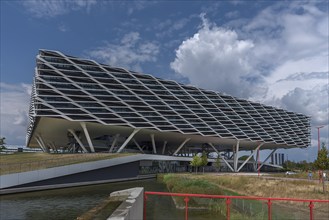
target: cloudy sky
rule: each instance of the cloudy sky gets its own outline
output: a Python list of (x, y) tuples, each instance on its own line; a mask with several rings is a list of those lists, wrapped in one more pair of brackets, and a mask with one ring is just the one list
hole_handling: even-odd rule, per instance
[(246, 1), (107, 1), (85, 0), (35, 0), (17, 1), (1, 0), (1, 136), (5, 136), (8, 144), (24, 145), (31, 84), (34, 74), (35, 58), (40, 48), (58, 50), (69, 55), (93, 59), (99, 62), (152, 74), (158, 77), (175, 80), (185, 83), (278, 107), (312, 116), (312, 145), (309, 149), (284, 151), (289, 154), (289, 159), (300, 160), (313, 160), (316, 154), (317, 138), (316, 126), (327, 125), (321, 131), (321, 140), (328, 143), (328, 86), (329, 82), (328, 63), (328, 1)]

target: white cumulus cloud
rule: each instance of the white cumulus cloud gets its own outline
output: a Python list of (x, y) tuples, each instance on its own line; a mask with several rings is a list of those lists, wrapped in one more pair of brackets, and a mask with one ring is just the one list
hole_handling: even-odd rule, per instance
[(27, 1), (22, 1), (22, 3), (29, 13), (38, 18), (49, 17), (53, 17), (61, 15), (70, 12), (68, 11), (85, 9), (85, 10), (89, 11), (91, 7), (97, 3), (97, 1), (95, 0), (25, 0)]
[(171, 64), (172, 69), (180, 75), (185, 77), (193, 84), (208, 89), (212, 89), (222, 92), (272, 105), (312, 116), (312, 125), (323, 124), (328, 124), (328, 80), (329, 76), (328, 71), (329, 38), (328, 33), (328, 12), (323, 8), (315, 3), (293, 2), (289, 4), (278, 2), (260, 11), (254, 18), (247, 20), (241, 25), (236, 25), (234, 30), (228, 26), (218, 27), (203, 18), (203, 24), (195, 34), (181, 43), (177, 49), (175, 59)]
[(131, 32), (125, 35), (124, 35), (119, 44), (115, 44), (107, 43), (103, 46), (99, 47), (88, 52), (89, 56), (93, 58), (114, 66), (119, 66), (127, 68), (134, 70), (141, 71), (141, 64), (145, 62), (155, 62), (157, 59), (157, 55), (159, 52), (159, 47), (156, 43), (143, 40), (140, 38), (140, 34), (137, 32)]
[(298, 87), (291, 91), (286, 94), (282, 99), (282, 105), (288, 109), (296, 112), (300, 112), (307, 115), (312, 115), (313, 123), (316, 124), (329, 124), (329, 112), (328, 85), (319, 85), (311, 89), (303, 89)]
[(261, 80), (260, 76), (254, 70), (252, 62), (254, 44), (252, 40), (245, 40), (239, 39), (238, 34), (233, 30), (226, 29), (210, 24), (207, 20), (203, 19), (203, 25), (196, 34), (181, 43), (179, 47), (176, 51), (176, 58), (171, 64), (171, 68), (181, 75), (188, 78), (191, 83), (201, 87), (219, 91), (242, 97), (249, 97), (254, 93), (255, 89), (260, 89), (259, 84), (252, 80), (254, 78)]
[(7, 143), (12, 144), (17, 144), (21, 145), (25, 143), (25, 137), (27, 126), (28, 116), (28, 112), (30, 99), (31, 89), (31, 85), (27, 84), (10, 84), (1, 82), (0, 85), (0, 121), (0, 136), (6, 137)]

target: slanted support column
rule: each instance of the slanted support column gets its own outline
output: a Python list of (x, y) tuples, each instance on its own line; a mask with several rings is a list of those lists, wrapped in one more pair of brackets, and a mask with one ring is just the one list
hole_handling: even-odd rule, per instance
[(234, 171), (234, 169), (232, 167), (224, 157), (220, 155), (218, 151), (214, 146), (212, 143), (208, 143), (215, 151), (220, 157), (229, 168), (233, 173)]
[(257, 169), (257, 171), (261, 169), (261, 168), (267, 161), (277, 149), (276, 149), (272, 150), (272, 151), (268, 156), (261, 164)]
[(113, 150), (117, 142), (120, 135), (121, 134), (116, 134), (111, 146), (109, 150), (110, 153), (114, 151)]
[(255, 158), (256, 158), (254, 162), (254, 170), (257, 171), (257, 167), (259, 158), (258, 159), (259, 155), (258, 151), (255, 151)]
[(49, 153), (49, 150), (47, 146), (46, 146), (44, 141), (43, 140), (43, 139), (39, 133), (37, 136), (39, 140), (44, 151), (45, 152)]
[(89, 133), (87, 129), (86, 123), (84, 122), (80, 122), (81, 127), (82, 127), (88, 143), (89, 145), (90, 150), (93, 154), (95, 152), (94, 147), (91, 140)]
[(143, 153), (144, 153), (144, 152), (136, 140), (134, 138), (132, 139), (135, 144), (139, 150)]
[(235, 149), (233, 153), (234, 153), (234, 172), (239, 172), (237, 171), (238, 167), (238, 160), (239, 146), (239, 140), (237, 140), (237, 145), (236, 143)]
[(163, 146), (162, 151), (162, 155), (164, 155), (166, 146), (168, 142), (166, 141), (165, 140)]
[(76, 134), (74, 130), (70, 129), (68, 129), (68, 132), (70, 132), (81, 147), (82, 148), (84, 153), (88, 153), (88, 151), (83, 144), (80, 139)]
[(58, 150), (53, 141), (51, 144), (50, 142), (50, 144), (55, 151), (57, 154), (58, 152)]
[(126, 140), (121, 146), (118, 150), (117, 153), (120, 153), (126, 146), (134, 136), (136, 133), (140, 131), (140, 129), (135, 129)]
[(35, 138), (38, 143), (40, 147), (43, 151), (43, 152), (47, 152), (46, 151), (42, 143), (41, 142), (38, 137), (35, 137)]
[(178, 153), (181, 149), (191, 138), (186, 138), (182, 143), (172, 155), (174, 155)]
[(251, 158), (254, 154), (254, 152), (258, 152), (256, 151), (260, 149), (260, 147), (265, 143), (260, 143), (262, 144), (259, 144), (256, 148), (250, 155), (243, 163), (239, 168), (237, 171), (238, 173), (240, 171)]
[(156, 152), (156, 148), (155, 143), (154, 134), (150, 134), (152, 143), (153, 151), (154, 154), (158, 153)]

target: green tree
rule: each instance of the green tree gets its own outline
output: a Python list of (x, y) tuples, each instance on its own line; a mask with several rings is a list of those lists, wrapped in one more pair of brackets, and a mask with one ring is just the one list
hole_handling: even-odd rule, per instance
[(218, 155), (216, 159), (214, 164), (217, 170), (217, 172), (219, 172), (221, 165), (221, 159), (219, 155)]
[(190, 163), (191, 166), (194, 167), (195, 167), (196, 174), (197, 174), (198, 166), (199, 168), (202, 164), (202, 161), (200, 157), (197, 155), (195, 155)]
[(5, 142), (5, 137), (1, 137), (0, 140), (0, 151), (2, 151), (2, 150), (7, 148), (3, 145), (7, 144)]
[(201, 165), (203, 169), (203, 175), (204, 173), (204, 168), (208, 163), (207, 153), (204, 151), (202, 152), (201, 161)]
[[(322, 147), (318, 154), (318, 156), (316, 160), (314, 162), (314, 168), (318, 170), (324, 171), (325, 170), (329, 170), (329, 154), (327, 149), (326, 148), (325, 143), (322, 143)], [(322, 181), (323, 189), (324, 194), (325, 192), (324, 178), (320, 177)]]
[(312, 162), (308, 162), (305, 160), (298, 162), (296, 162), (288, 160), (284, 162), (283, 167), (285, 171), (291, 171), (289, 170), (296, 171), (308, 171), (312, 169), (314, 167)]
[(311, 169), (311, 163), (309, 163), (305, 160), (301, 161), (299, 163), (299, 168), (303, 171), (307, 171)]

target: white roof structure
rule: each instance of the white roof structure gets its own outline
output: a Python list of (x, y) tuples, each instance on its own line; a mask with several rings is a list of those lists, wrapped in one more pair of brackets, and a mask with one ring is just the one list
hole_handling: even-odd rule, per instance
[[(94, 61), (68, 56), (56, 51), (40, 50), (37, 60), (37, 66), (33, 86), (30, 110), (30, 122), (27, 133), (27, 146), (34, 147), (40, 147), (44, 149), (66, 146), (68, 142), (68, 132), (74, 137), (84, 151), (93, 152), (108, 147), (112, 151), (120, 152), (128, 145), (133, 143), (141, 150), (143, 144), (149, 143), (153, 149), (153, 153), (177, 153), (184, 145), (197, 146), (206, 143), (211, 145), (219, 151), (226, 150), (232, 150), (232, 146), (240, 145), (240, 150), (253, 149), (261, 144), (261, 149), (290, 148), (303, 148), (310, 145), (310, 117), (303, 115), (222, 94), (217, 92), (206, 90), (172, 81), (160, 79), (150, 75), (138, 73), (98, 63)], [(108, 142), (104, 146), (100, 143), (101, 137)]]

